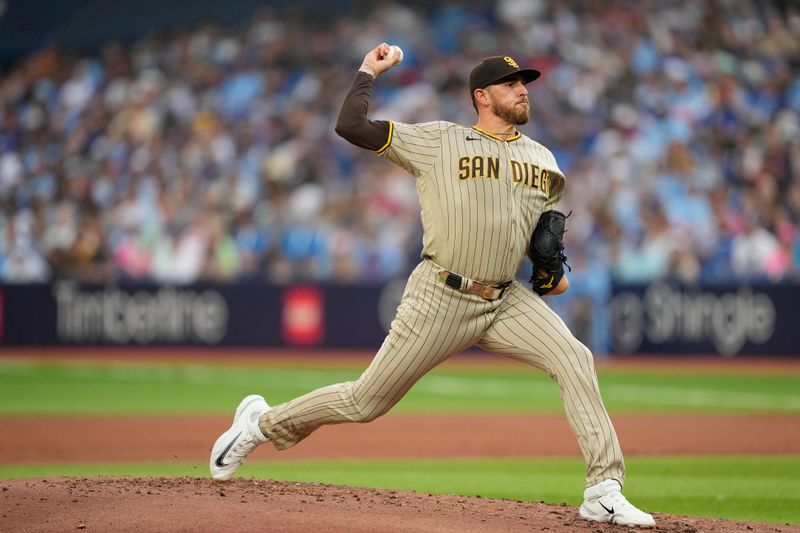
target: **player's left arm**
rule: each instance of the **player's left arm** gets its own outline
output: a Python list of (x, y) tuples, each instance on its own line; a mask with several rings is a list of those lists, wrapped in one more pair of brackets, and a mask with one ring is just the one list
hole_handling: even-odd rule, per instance
[(548, 294), (553, 295), (558, 295), (563, 293), (567, 291), (569, 287), (569, 282), (566, 272), (562, 277), (555, 289), (554, 289)]
[[(563, 293), (567, 291), (569, 287), (569, 281), (566, 273), (564, 273), (555, 288), (546, 293), (549, 295), (558, 295)], [(539, 279), (543, 279), (549, 275), (547, 271), (540, 271), (536, 274)]]
[[(566, 217), (555, 209), (562, 198), (565, 188), (565, 177), (560, 172), (551, 173), (547, 200), (545, 204), (543, 214), (532, 237), (529, 250), (529, 255), (534, 265), (534, 274), (531, 279), (534, 291), (541, 295), (558, 295), (567, 291), (569, 287), (569, 281), (563, 267), (566, 263), (566, 258), (563, 253), (563, 234), (565, 230)], [(544, 223), (547, 230), (543, 227), (538, 226)]]
[(531, 260), (533, 267), (533, 272), (530, 280), (533, 290), (541, 296), (561, 294), (568, 289), (569, 283), (565, 273), (565, 269), (567, 258), (564, 254), (563, 236), (565, 231), (566, 216), (561, 212), (553, 210), (543, 212), (529, 242), (528, 256)]

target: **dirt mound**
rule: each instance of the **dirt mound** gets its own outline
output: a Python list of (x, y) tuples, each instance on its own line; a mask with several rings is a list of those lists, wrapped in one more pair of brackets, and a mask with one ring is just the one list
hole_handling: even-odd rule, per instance
[[(465, 497), (250, 479), (221, 482), (198, 478), (122, 478), (100, 477), (3, 480), (0, 484), (0, 522), (6, 531), (62, 531), (77, 530), (100, 531), (260, 531), (303, 532), (313, 531), (382, 532), (458, 532), (499, 531), (507, 532), (628, 531), (624, 527), (585, 522), (578, 517), (577, 509), (571, 506)], [(657, 531), (684, 532), (800, 532), (798, 527), (738, 522), (656, 514)]]

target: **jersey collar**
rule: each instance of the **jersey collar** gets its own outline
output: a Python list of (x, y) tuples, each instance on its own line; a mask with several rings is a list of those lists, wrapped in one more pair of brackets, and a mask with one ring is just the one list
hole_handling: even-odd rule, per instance
[(511, 136), (504, 139), (491, 133), (485, 131), (475, 126), (471, 128), (480, 133), (500, 141), (509, 142), (516, 140), (522, 136), (521, 132), (517, 130), (515, 134)]

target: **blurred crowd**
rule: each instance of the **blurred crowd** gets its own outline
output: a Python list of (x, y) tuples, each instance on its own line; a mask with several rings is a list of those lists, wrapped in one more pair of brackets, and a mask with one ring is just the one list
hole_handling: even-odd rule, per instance
[(347, 144), (332, 131), (341, 101), (364, 54), (381, 41), (402, 45), (406, 60), (377, 82), (370, 116), (407, 122), (443, 119), (471, 125), (475, 118), (465, 83), (471, 68), (481, 57), (502, 53), (543, 71), (542, 79), (529, 86), (534, 116), (522, 131), (552, 149), (568, 181), (567, 193), (560, 207), (570, 212), (567, 246), (574, 294), (596, 302), (606, 297), (611, 283), (674, 279), (689, 283), (756, 279), (776, 282), (800, 276), (800, 12), (796, 5), (742, 0), (662, 1), (576, 1), (506, 0), (490, 3), (433, 2), (424, 12), (390, 2), (312, 22), (299, 13), (265, 10), (242, 28), (204, 27), (156, 32), (128, 46), (111, 42), (91, 55), (50, 47), (25, 58), (0, 76), (0, 281), (19, 283), (69, 277), (89, 282), (136, 281), (179, 283), (262, 279), (277, 283), (300, 281), (377, 282), (404, 275), (417, 262), (422, 243), (414, 179), (373, 154)]

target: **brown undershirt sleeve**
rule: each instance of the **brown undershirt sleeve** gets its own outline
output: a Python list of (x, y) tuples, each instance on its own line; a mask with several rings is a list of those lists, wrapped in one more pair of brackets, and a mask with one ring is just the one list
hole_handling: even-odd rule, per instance
[(373, 150), (379, 150), (387, 144), (390, 131), (390, 122), (381, 120), (375, 121), (367, 119), (367, 114), (374, 81), (372, 76), (359, 70), (343, 102), (335, 128), (336, 133), (349, 142), (362, 148)]

